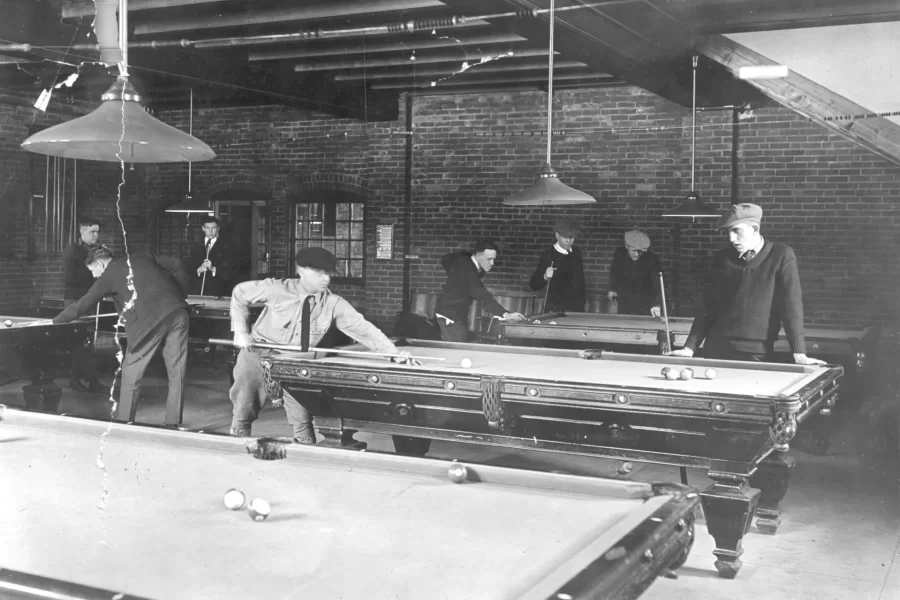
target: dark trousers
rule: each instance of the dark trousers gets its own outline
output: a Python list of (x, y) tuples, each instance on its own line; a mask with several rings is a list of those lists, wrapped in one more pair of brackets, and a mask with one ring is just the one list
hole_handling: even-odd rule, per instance
[(451, 342), (470, 342), (470, 333), (466, 321), (456, 321), (451, 324), (443, 317), (437, 317), (442, 339)]
[[(80, 380), (90, 383), (97, 378), (97, 372), (94, 355), (94, 339), (84, 340), (78, 340), (72, 349), (71, 360), (71, 379)], [(64, 303), (66, 308), (78, 301), (78, 297), (74, 299), (66, 299)], [(98, 314), (95, 309), (92, 314)], [(94, 324), (97, 328), (96, 318)]]
[(705, 342), (701, 354), (703, 358), (722, 360), (749, 361), (750, 362), (774, 362), (774, 358), (773, 353), (755, 353), (739, 351), (734, 349), (727, 338), (709, 337)]
[(119, 404), (116, 413), (116, 419), (134, 422), (143, 377), (149, 364), (159, 348), (162, 347), (162, 354), (166, 367), (168, 378), (168, 388), (165, 421), (166, 425), (180, 425), (183, 417), (183, 394), (187, 360), (189, 315), (187, 309), (178, 309), (169, 314), (150, 332), (136, 344), (129, 342), (122, 364), (122, 374)]

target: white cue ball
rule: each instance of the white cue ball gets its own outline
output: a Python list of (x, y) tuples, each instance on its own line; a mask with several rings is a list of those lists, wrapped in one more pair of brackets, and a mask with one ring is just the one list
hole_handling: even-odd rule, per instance
[(5, 326), (8, 327), (12, 327), (13, 323), (11, 320), (6, 320), (4, 323)]
[(271, 511), (269, 503), (263, 499), (259, 498), (254, 498), (248, 506), (248, 511), (250, 518), (257, 522), (264, 521), (269, 515)]
[(680, 379), (687, 381), (688, 380), (692, 379), (694, 375), (694, 371), (690, 368), (686, 368), (681, 370), (680, 375)]
[(555, 325), (558, 324), (554, 321), (551, 321), (547, 324), (551, 325)]
[(668, 380), (675, 380), (679, 378), (679, 372), (678, 368), (674, 367), (667, 371), (665, 375)]
[(705, 372), (705, 374), (706, 378), (711, 380), (715, 378), (717, 374), (714, 368), (707, 368)]
[(471, 368), (473, 363), (472, 363), (471, 359), (467, 358), (463, 358), (460, 362), (461, 367), (466, 368)]
[(223, 500), (225, 506), (230, 510), (238, 510), (244, 507), (245, 497), (243, 493), (236, 489), (230, 489), (225, 494)]

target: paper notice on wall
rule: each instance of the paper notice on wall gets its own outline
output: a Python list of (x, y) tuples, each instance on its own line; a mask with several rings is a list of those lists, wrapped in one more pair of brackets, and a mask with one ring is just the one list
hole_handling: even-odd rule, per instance
[(392, 258), (393, 246), (393, 241), (394, 225), (376, 225), (376, 259), (381, 260), (388, 260)]

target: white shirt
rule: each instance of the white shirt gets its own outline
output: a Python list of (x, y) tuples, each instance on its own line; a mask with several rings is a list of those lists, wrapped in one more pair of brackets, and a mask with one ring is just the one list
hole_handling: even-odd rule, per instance
[(745, 259), (745, 256), (752, 251), (756, 254), (754, 256), (758, 255), (761, 250), (764, 246), (764, 239), (761, 235), (760, 238), (759, 243), (753, 248), (740, 255), (740, 259)]
[(565, 255), (569, 254), (569, 250), (567, 250), (563, 248), (557, 243), (553, 245), (555, 249), (556, 250), (561, 254)]

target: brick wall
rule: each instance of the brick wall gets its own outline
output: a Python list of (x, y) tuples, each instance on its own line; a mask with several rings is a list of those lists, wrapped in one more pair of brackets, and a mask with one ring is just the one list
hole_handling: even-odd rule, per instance
[[(492, 237), (503, 246), (495, 269), (485, 280), (494, 291), (524, 291), (540, 249), (552, 242), (552, 222), (566, 216), (580, 223), (584, 231), (578, 243), (585, 255), (589, 293), (605, 294), (609, 261), (624, 232), (636, 226), (647, 232), (661, 257), (670, 286), (676, 265), (680, 275), (679, 302), (686, 307), (694, 303), (710, 255), (724, 243), (709, 221), (673, 223), (659, 216), (679, 203), (690, 189), (691, 112), (634, 87), (557, 92), (554, 110), (553, 164), (564, 183), (593, 195), (599, 203), (585, 207), (527, 208), (502, 206), (501, 199), (529, 185), (545, 160), (546, 97), (539, 93), (415, 97), (413, 103), (413, 195), (411, 289), (436, 293), (444, 279), (438, 262), (445, 252), (470, 246), (477, 237)], [(889, 258), (897, 251), (899, 168), (785, 109), (760, 110), (740, 120), (739, 200), (759, 202), (765, 209), (763, 234), (794, 246), (799, 257), (809, 320), (849, 325), (871, 322), (894, 323), (897, 318), (897, 266)], [(276, 275), (288, 272), (286, 203), (314, 185), (324, 187), (346, 185), (365, 191), (367, 202), (367, 276), (365, 289), (337, 285), (334, 290), (366, 305), (380, 320), (391, 320), (402, 304), (405, 171), (405, 117), (402, 104), (398, 122), (364, 123), (282, 107), (195, 111), (192, 130), (218, 153), (216, 160), (193, 164), (193, 190), (202, 199), (229, 188), (251, 189), (272, 204)], [(187, 164), (138, 166), (126, 172), (125, 201), (129, 239), (153, 245), (158, 210), (181, 200), (187, 188)], [(696, 190), (709, 206), (723, 211), (731, 201), (732, 113), (700, 112), (696, 128)], [(110, 216), (114, 173), (93, 177), (92, 212)], [(395, 224), (394, 260), (375, 260), (374, 225)], [(161, 115), (164, 121), (187, 130), (187, 110)], [(674, 256), (674, 228), (681, 231), (681, 255)]]

